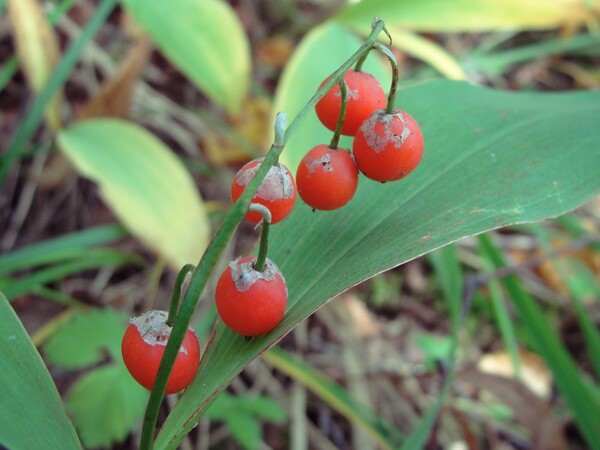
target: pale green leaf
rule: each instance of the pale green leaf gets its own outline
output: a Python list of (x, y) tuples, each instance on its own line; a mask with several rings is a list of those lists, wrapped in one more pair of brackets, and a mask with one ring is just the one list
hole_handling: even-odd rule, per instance
[(165, 55), (201, 90), (214, 101), (225, 108), (232, 114), (238, 113), (248, 91), (251, 64), (249, 44), (245, 32), (230, 5), (225, 2), (217, 0), (123, 0), (125, 7), (147, 32)]
[(123, 224), (149, 247), (165, 257), (176, 270), (188, 263), (196, 264), (206, 246), (210, 231), (204, 206), (192, 179), (180, 161), (164, 144), (144, 129), (134, 124), (114, 119), (93, 119), (75, 124), (59, 133), (59, 145), (80, 173), (98, 183), (103, 197)]
[(120, 345), (122, 337), (127, 326), (127, 317), (125, 313), (111, 309), (91, 309), (87, 311), (81, 311), (76, 314), (66, 323), (61, 326), (50, 338), (43, 347), (45, 356), (54, 364), (70, 369), (83, 368), (99, 362), (109, 354), (116, 361), (121, 361)]
[(123, 363), (117, 363), (104, 366), (89, 373), (80, 378), (70, 391), (67, 400), (67, 406), (82, 440), (86, 448), (109, 447), (112, 443), (121, 441), (132, 431), (138, 427), (143, 416), (149, 393), (134, 381), (127, 371)]
[(245, 450), (258, 450), (261, 442), (262, 442), (262, 436), (260, 422), (252, 416), (247, 414), (232, 412), (226, 422), (228, 428), (235, 439), (241, 446)]

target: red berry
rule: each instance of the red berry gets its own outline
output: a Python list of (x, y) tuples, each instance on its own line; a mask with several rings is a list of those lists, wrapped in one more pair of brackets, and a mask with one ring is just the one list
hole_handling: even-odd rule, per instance
[[(385, 107), (387, 98), (377, 79), (369, 73), (359, 72), (349, 69), (344, 76), (344, 80), (347, 86), (347, 100), (346, 111), (342, 128), (341, 135), (354, 136), (361, 124), (373, 111)], [(341, 107), (341, 99), (340, 88), (337, 83), (315, 106), (316, 113), (321, 122), (331, 131), (335, 131)], [(321, 86), (329, 79), (327, 78)]]
[(287, 287), (281, 272), (273, 262), (267, 257), (263, 272), (257, 271), (254, 267), (256, 257), (243, 257), (231, 262), (228, 267), (222, 274), (217, 282), (215, 295), (217, 309), (220, 317), (229, 328), (238, 333), (245, 336), (256, 336), (264, 334), (275, 328), (283, 318), (287, 303)]
[[(296, 197), (296, 186), (293, 178), (289, 170), (286, 166), (278, 163), (271, 168), (257, 191), (252, 199), (252, 202), (261, 204), (268, 208), (272, 215), (271, 222), (273, 225), (285, 218), (292, 211)], [(263, 157), (249, 162), (238, 171), (233, 180), (231, 187), (231, 196), (234, 203), (239, 198), (248, 184), (254, 177), (264, 159)], [(244, 218), (250, 222), (257, 223), (263, 219), (259, 212), (250, 212)]]
[[(129, 326), (124, 334), (121, 347), (123, 360), (132, 377), (140, 384), (150, 391), (153, 387), (162, 358), (172, 329), (165, 323), (168, 316), (165, 311), (153, 310), (131, 320)], [(200, 349), (198, 339), (194, 331), (188, 328), (168, 380), (165, 393), (170, 394), (178, 392), (184, 389), (191, 383), (195, 376), (200, 363)]]
[(358, 181), (358, 171), (354, 160), (350, 152), (344, 149), (331, 149), (326, 143), (315, 147), (306, 154), (298, 167), (296, 177), (298, 193), (305, 203), (314, 209), (325, 210), (331, 210), (339, 208), (349, 202), (356, 192)]
[(396, 109), (391, 115), (382, 110), (375, 111), (360, 127), (353, 142), (353, 151), (358, 169), (366, 176), (371, 179), (382, 182), (397, 180), (403, 178), (416, 168), (421, 160), (424, 146), (423, 137), (417, 122), (407, 113)]

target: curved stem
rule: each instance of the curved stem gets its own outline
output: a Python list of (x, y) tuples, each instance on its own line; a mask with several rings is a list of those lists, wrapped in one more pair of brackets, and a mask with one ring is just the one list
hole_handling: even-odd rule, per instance
[(391, 65), (392, 69), (392, 80), (387, 100), (386, 113), (388, 114), (392, 114), (395, 106), (395, 99), (396, 95), (399, 76), (398, 65), (396, 59), (394, 55), (388, 47), (380, 43), (377, 43), (373, 45), (382, 52), (388, 59)]
[(180, 271), (176, 279), (172, 295), (171, 300), (168, 316), (166, 323), (169, 327), (173, 327), (174, 323), (179, 307), (179, 303), (184, 284), (189, 274), (193, 273), (195, 266), (191, 264), (186, 264)]
[(334, 134), (330, 143), (329, 148), (334, 149), (338, 148), (339, 141), (343, 126), (347, 105), (347, 87), (346, 83), (344, 79), (339, 81), (341, 100), (340, 112), (338, 118), (338, 120)]
[[(296, 131), (306, 116), (313, 111), (315, 104), (337, 83), (343, 78), (343, 74), (359, 59), (372, 48), (378, 35), (384, 27), (383, 21), (377, 19), (373, 25), (373, 29), (361, 47), (343, 64), (338, 68), (308, 102), (284, 131), (285, 123), (284, 113), (278, 113), (275, 126), (275, 141), (266, 155), (255, 176), (238, 199), (209, 244), (192, 275), (189, 286), (184, 296), (160, 365), (155, 383), (151, 392), (144, 419), (140, 445), (140, 450), (152, 450), (154, 430), (157, 422), (158, 411), (163, 398), (168, 378), (195, 309), (215, 267), (233, 234), (247, 212), (252, 198), (270, 169), (276, 163), (286, 143)], [(202, 411), (198, 411), (189, 421), (182, 433), (189, 431)]]
[(259, 250), (256, 261), (253, 268), (259, 272), (263, 271), (267, 256), (268, 250), (268, 242), (271, 223), (271, 215), (270, 210), (263, 205), (255, 203), (251, 203), (249, 210), (252, 211), (258, 212), (263, 216)]
[(300, 125), (306, 115), (312, 112), (317, 102), (336, 84), (342, 79), (345, 72), (349, 69), (362, 57), (372, 49), (378, 35), (386, 27), (382, 19), (376, 18), (373, 23), (371, 32), (361, 47), (332, 74), (326, 82), (322, 85), (289, 125), (285, 132), (285, 137), (284, 142), (286, 143)]

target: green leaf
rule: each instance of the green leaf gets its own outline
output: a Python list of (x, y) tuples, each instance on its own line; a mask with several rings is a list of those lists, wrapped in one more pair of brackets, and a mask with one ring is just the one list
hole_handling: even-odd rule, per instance
[(256, 416), (271, 422), (283, 422), (287, 417), (286, 410), (282, 408), (280, 404), (272, 398), (267, 396), (254, 396), (246, 395), (240, 397), (240, 406), (251, 415)]
[(289, 292), (288, 310), (280, 326), (266, 335), (247, 340), (219, 325), (212, 342), (205, 353), (196, 379), (183, 395), (158, 435), (156, 449), (174, 448), (196, 422), (217, 391), (221, 390), (255, 357), (270, 346), (336, 294), (374, 275), (462, 238), (511, 224), (529, 222), (562, 214), (590, 200), (600, 193), (600, 135), (597, 131), (597, 118), (600, 114), (600, 93), (586, 92), (552, 94), (503, 92), (471, 86), (467, 83), (444, 80), (411, 87), (399, 92), (399, 103), (420, 123), (425, 139), (425, 151), (422, 163), (410, 176), (398, 182), (382, 184), (362, 179), (356, 196), (347, 206), (335, 211), (314, 213), (299, 200), (292, 215), (271, 230), (270, 258), (278, 264), (287, 281)]
[(406, 0), (399, 1), (378, 0), (363, 0), (341, 10), (335, 18), (340, 23), (366, 28), (374, 16), (379, 16), (388, 24), (414, 30), (430, 32), (478, 32), (514, 29), (553, 29), (565, 25), (571, 25), (575, 22), (585, 22), (586, 18), (591, 20), (594, 12), (591, 8), (586, 8), (580, 0), (560, 0), (556, 1), (534, 0)]
[(260, 423), (251, 415), (233, 412), (228, 418), (226, 422), (228, 428), (237, 442), (246, 450), (258, 450), (261, 442), (262, 442), (262, 436)]
[(0, 406), (0, 447), (12, 449), (26, 449), (30, 450), (55, 449), (81, 449), (74, 427), (68, 418), (57, 390), (39, 354), (31, 342), (25, 330), (5, 296), (0, 291), (0, 355), (0, 391), (3, 397)]
[[(358, 37), (335, 24), (327, 23), (312, 30), (303, 40), (288, 63), (282, 75), (275, 94), (274, 111), (284, 111), (290, 120), (297, 115), (302, 108), (316, 91), (323, 80), (327, 77), (351, 55), (362, 43)], [(281, 161), (289, 167), (294, 173), (304, 154), (317, 145), (330, 142), (332, 133), (321, 124), (313, 111), (300, 126), (296, 135), (289, 140), (281, 156)], [(390, 73), (385, 64), (372, 53), (363, 67), (364, 71), (372, 73), (380, 82), (386, 91), (389, 87)], [(350, 148), (351, 140), (347, 137), (343, 137), (340, 141), (340, 148)]]
[(114, 268), (126, 263), (133, 263), (141, 264), (141, 260), (133, 255), (130, 255), (117, 250), (101, 248), (89, 249), (86, 254), (80, 251), (72, 252), (67, 251), (53, 256), (60, 256), (60, 258), (70, 258), (65, 261), (35, 272), (19, 279), (8, 279), (0, 280), (0, 287), (11, 300), (17, 297), (33, 291), (48, 283), (54, 282), (74, 273), (79, 273), (85, 270), (109, 266)]
[(55, 262), (80, 256), (85, 256), (89, 250), (95, 246), (111, 242), (127, 235), (126, 231), (119, 225), (105, 225), (87, 229), (51, 239), (22, 248), (0, 256), (0, 275), (4, 275), (18, 270)]
[(111, 309), (92, 309), (85, 311), (80, 311), (56, 331), (46, 343), (43, 348), (45, 356), (54, 364), (70, 369), (85, 368), (102, 360), (107, 354), (117, 361), (121, 361), (121, 340), (127, 325), (127, 317), (125, 313)]
[(152, 135), (142, 128), (127, 122), (113, 119), (94, 119), (75, 124), (59, 134), (59, 145), (81, 174), (92, 179), (99, 184), (103, 197), (124, 225), (150, 247), (167, 258), (176, 270), (188, 263), (196, 264), (207, 244), (210, 228), (203, 204), (191, 177), (174, 154)]
[(249, 45), (245, 32), (230, 5), (225, 2), (216, 0), (171, 0), (167, 2), (163, 0), (123, 0), (123, 4), (131, 14), (145, 29), (163, 53), (201, 90), (214, 101), (225, 108), (232, 114), (238, 114), (247, 93), (250, 79), (250, 52)]
[(129, 374), (123, 363), (107, 365), (92, 371), (79, 379), (69, 393), (66, 403), (81, 438), (86, 448), (108, 447), (114, 442), (120, 442), (133, 430), (137, 428), (143, 415), (149, 393), (134, 381)]
[(447, 361), (451, 353), (453, 343), (451, 338), (446, 336), (438, 336), (428, 333), (416, 333), (413, 337), (416, 345), (424, 352), (425, 356), (424, 365), (430, 370), (435, 368), (435, 361)]

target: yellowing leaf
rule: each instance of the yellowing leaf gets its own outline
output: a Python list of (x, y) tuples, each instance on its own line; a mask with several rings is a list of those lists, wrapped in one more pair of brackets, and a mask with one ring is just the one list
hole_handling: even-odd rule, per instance
[(247, 94), (250, 78), (250, 52), (248, 40), (238, 19), (230, 6), (225, 2), (217, 0), (124, 0), (123, 4), (131, 14), (149, 34), (158, 47), (193, 83), (215, 102), (225, 107), (230, 114), (234, 115), (240, 112), (242, 103)]
[(593, 3), (580, 0), (434, 0), (405, 0), (401, 1), (379, 0), (365, 0), (344, 9), (336, 16), (336, 20), (344, 24), (367, 28), (369, 24), (365, 24), (365, 18), (376, 16), (383, 18), (388, 25), (400, 26), (412, 30), (434, 32), (482, 32), (503, 29), (553, 29), (565, 26), (572, 27), (583, 24), (589, 21), (598, 20), (598, 2)]
[(203, 203), (189, 174), (174, 154), (157, 139), (143, 128), (117, 119), (93, 119), (75, 124), (59, 134), (59, 144), (61, 148), (80, 173), (99, 184), (101, 195), (121, 221), (125, 225), (149, 247), (167, 258), (171, 265), (177, 270), (187, 263), (197, 264), (207, 244), (210, 229)]
[[(29, 84), (37, 94), (43, 89), (58, 60), (59, 54), (59, 49), (55, 34), (46, 19), (37, 0), (8, 0), (8, 9), (13, 28), (16, 47), (21, 66)], [(46, 118), (51, 128), (58, 129), (61, 125), (59, 108), (62, 95), (60, 90), (48, 104), (46, 111)]]

